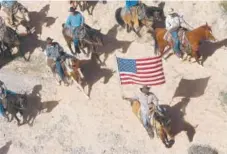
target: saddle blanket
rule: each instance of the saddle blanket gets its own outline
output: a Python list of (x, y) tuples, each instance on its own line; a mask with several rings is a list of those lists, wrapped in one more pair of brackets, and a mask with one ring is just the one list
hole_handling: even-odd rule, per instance
[[(178, 31), (178, 37), (181, 43), (182, 44), (186, 44), (187, 42), (186, 33), (185, 35), (185, 30), (181, 29)], [(171, 33), (170, 33), (167, 31), (164, 36), (164, 40), (165, 40), (169, 42), (171, 42), (173, 39)]]

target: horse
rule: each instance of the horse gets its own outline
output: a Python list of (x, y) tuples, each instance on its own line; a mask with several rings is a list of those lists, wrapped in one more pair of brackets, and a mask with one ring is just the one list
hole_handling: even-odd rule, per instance
[[(15, 119), (16, 117), (16, 119), (18, 123), (19, 126), (21, 124), (20, 121), (20, 120), (17, 116), (18, 111), (23, 117), (24, 112), (27, 108), (27, 94), (25, 93), (23, 94), (9, 94), (6, 96), (7, 102), (6, 109), (6, 113), (4, 115), (5, 118), (7, 118), (8, 122), (12, 121), (14, 117)], [(9, 114), (13, 115), (11, 117), (11, 121), (9, 118)]]
[[(100, 59), (98, 53), (97, 55), (96, 47), (99, 46), (103, 46), (103, 40), (102, 35), (100, 31), (101, 31), (101, 29), (99, 30), (94, 29), (89, 27), (88, 25), (84, 25), (83, 27), (82, 33), (85, 33), (83, 37), (80, 39), (79, 40), (79, 49), (83, 51), (84, 53), (84, 49), (87, 48), (89, 53), (90, 52), (95, 53), (95, 56), (101, 64), (105, 65)], [(77, 53), (75, 51), (74, 53), (71, 45), (73, 41), (73, 36), (72, 32), (69, 28), (65, 27), (65, 25), (63, 22), (62, 27), (62, 33), (65, 40), (70, 50), (73, 55)]]
[(11, 58), (13, 58), (12, 53), (12, 48), (16, 47), (17, 48), (19, 53), (22, 55), (25, 60), (27, 59), (25, 58), (23, 53), (20, 49), (20, 44), (21, 44), (19, 39), (19, 35), (17, 34), (15, 30), (10, 27), (6, 26), (6, 32), (4, 33), (3, 40), (0, 41), (0, 50), (2, 54), (2, 56), (4, 56), (4, 52), (7, 51), (8, 51), (9, 54)]
[(72, 56), (66, 56), (64, 61), (62, 61), (62, 65), (64, 72), (65, 76), (69, 79), (67, 80), (71, 79), (72, 82), (73, 80), (76, 85), (83, 93), (86, 97), (87, 98), (89, 99), (89, 96), (87, 95), (82, 87), (82, 82), (84, 81), (84, 77), (83, 73), (82, 73), (80, 68), (80, 64), (86, 62), (86, 60), (82, 61), (79, 60)]
[[(216, 40), (212, 33), (211, 27), (206, 23), (206, 24), (199, 27), (191, 31), (186, 31), (184, 28), (179, 30), (178, 35), (179, 35), (179, 39), (181, 43), (181, 48), (183, 49), (182, 53), (187, 53), (187, 55), (186, 60), (190, 55), (189, 62), (193, 56), (199, 65), (203, 66), (202, 62), (202, 60), (200, 64), (199, 59), (201, 56), (199, 52), (199, 47), (201, 43), (202, 40), (207, 40), (216, 41)], [(165, 40), (164, 37), (166, 34), (167, 30), (163, 28), (156, 28), (155, 31), (155, 54), (157, 54), (157, 49), (161, 55), (162, 56), (168, 51), (164, 52), (165, 48), (166, 47), (173, 48), (173, 42), (172, 40), (170, 41)]]
[[(139, 36), (138, 32), (142, 26), (146, 26), (147, 27), (149, 31), (153, 32), (153, 28), (155, 20), (156, 21), (162, 21), (162, 20), (164, 17), (163, 9), (159, 7), (149, 6), (146, 5), (142, 3), (139, 6), (132, 8), (132, 15), (128, 13), (125, 13), (125, 9), (121, 7), (116, 10), (115, 13), (115, 18), (118, 24), (125, 28), (125, 25), (128, 33), (132, 30)], [(132, 20), (133, 22), (134, 25), (132, 25)], [(139, 30), (136, 30), (137, 28)], [(136, 29), (135, 28), (136, 26)]]
[[(156, 133), (157, 136), (160, 137), (160, 138), (162, 142), (165, 146), (165, 147), (169, 148), (173, 145), (175, 141), (174, 140), (174, 136), (171, 131), (171, 119), (169, 115), (167, 114), (166, 109), (160, 106), (158, 107), (160, 107), (162, 111), (160, 112), (159, 110), (155, 109), (153, 117), (153, 125), (155, 129)], [(164, 111), (163, 113), (161, 112)]]
[[(21, 4), (22, 3), (16, 2), (12, 9), (14, 10), (12, 10), (13, 12), (13, 20), (15, 25), (11, 25), (11, 23), (10, 25), (17, 28), (20, 24), (24, 26), (26, 28), (27, 32), (27, 33), (31, 33), (30, 29), (31, 31), (30, 20), (29, 13), (28, 9)], [(5, 12), (7, 13), (6, 9)], [(1, 5), (0, 7), (1, 9)], [(9, 20), (9, 18), (7, 19)], [(7, 22), (9, 23), (11, 22)]]
[[(162, 108), (162, 111), (160, 111), (156, 108), (154, 104), (150, 104), (149, 107), (149, 116), (152, 116), (153, 114), (152, 123), (153, 127), (155, 128), (157, 137), (161, 137), (160, 138), (163, 143), (167, 148), (171, 147), (174, 142), (174, 137), (171, 132), (171, 120), (169, 116), (165, 112), (164, 113), (165, 109), (161, 107), (159, 108)], [(142, 124), (142, 120), (140, 116), (140, 102), (136, 100), (132, 100), (131, 103), (132, 111), (141, 122)], [(150, 128), (147, 130), (150, 137), (151, 138), (153, 138), (153, 134), (152, 131), (153, 131), (151, 127), (147, 127)], [(149, 125), (151, 126), (151, 121)]]

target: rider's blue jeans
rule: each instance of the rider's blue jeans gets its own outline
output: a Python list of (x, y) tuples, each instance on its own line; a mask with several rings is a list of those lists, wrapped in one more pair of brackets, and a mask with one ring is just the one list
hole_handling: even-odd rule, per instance
[(171, 31), (171, 34), (173, 38), (175, 43), (174, 44), (174, 51), (177, 53), (181, 52), (180, 51), (180, 41), (179, 40), (177, 31), (173, 31), (172, 33)]
[(63, 69), (61, 65), (61, 63), (58, 59), (56, 62), (56, 70), (60, 77), (63, 82), (64, 77), (64, 73)]
[(146, 129), (147, 129), (150, 121), (148, 114), (141, 112), (141, 117), (143, 125), (145, 128)]
[(77, 46), (78, 48), (79, 40), (74, 38), (73, 43), (74, 41), (74, 45), (75, 49)]
[[(4, 113), (4, 109), (1, 99), (0, 100), (0, 115), (3, 115)], [(17, 94), (15, 92), (8, 90), (6, 90), (6, 95), (10, 94), (14, 94), (12, 95)]]
[(0, 101), (0, 115), (3, 116), (4, 112), (4, 110), (1, 100)]

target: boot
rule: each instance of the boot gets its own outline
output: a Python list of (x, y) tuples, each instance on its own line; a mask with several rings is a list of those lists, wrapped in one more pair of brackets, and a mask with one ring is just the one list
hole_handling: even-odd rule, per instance
[(75, 52), (78, 54), (82, 53), (81, 52), (78, 46), (75, 46)]
[(147, 132), (151, 140), (152, 139), (154, 138), (154, 133), (153, 129), (151, 125), (149, 125), (146, 129)]

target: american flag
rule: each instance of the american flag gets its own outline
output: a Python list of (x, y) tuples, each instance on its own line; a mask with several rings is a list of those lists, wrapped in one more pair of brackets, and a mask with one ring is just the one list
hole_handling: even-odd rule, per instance
[(118, 68), (120, 76), (121, 83), (122, 85), (127, 84), (135, 84), (152, 86), (156, 85), (160, 85), (165, 83), (165, 78), (163, 70), (162, 61), (161, 57), (159, 56), (160, 57), (155, 57), (136, 59), (128, 59), (116, 57), (117, 59)]

